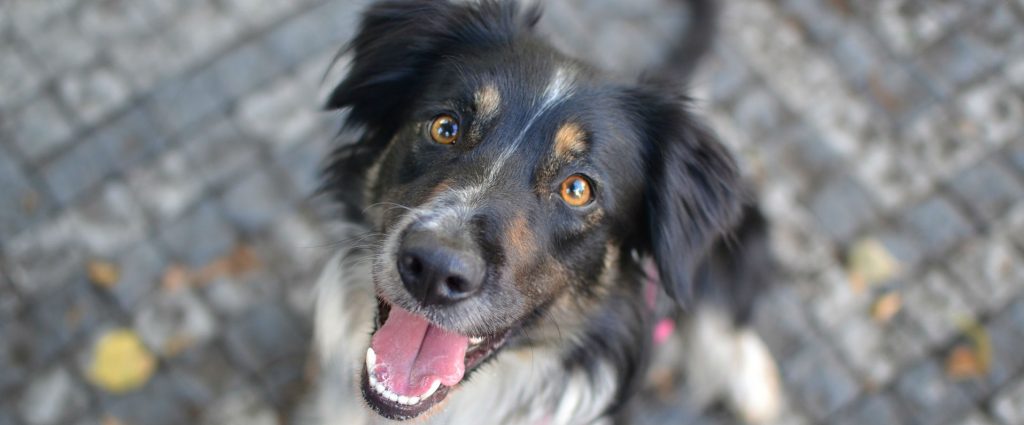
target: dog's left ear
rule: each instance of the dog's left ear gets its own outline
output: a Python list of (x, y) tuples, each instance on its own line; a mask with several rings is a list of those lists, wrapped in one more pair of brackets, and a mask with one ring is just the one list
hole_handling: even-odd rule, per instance
[(740, 173), (732, 156), (710, 131), (695, 119), (687, 109), (687, 101), (684, 97), (664, 94), (672, 90), (652, 88), (635, 89), (629, 96), (629, 107), (641, 124), (640, 131), (646, 150), (647, 183), (645, 197), (647, 227), (640, 248), (653, 256), (666, 292), (678, 302), (686, 302), (692, 294), (694, 277), (714, 243), (734, 227), (741, 214), (743, 199)]

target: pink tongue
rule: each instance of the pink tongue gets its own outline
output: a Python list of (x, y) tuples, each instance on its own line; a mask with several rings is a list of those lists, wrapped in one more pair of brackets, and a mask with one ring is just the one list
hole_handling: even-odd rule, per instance
[(464, 359), (468, 344), (468, 338), (464, 336), (438, 328), (422, 318), (396, 306), (392, 306), (388, 318), (381, 328), (372, 337), (371, 346), (376, 355), (376, 367), (372, 373), (392, 391), (400, 395), (417, 396), (427, 391), (436, 379), (446, 386), (453, 386), (461, 380), (465, 371)]

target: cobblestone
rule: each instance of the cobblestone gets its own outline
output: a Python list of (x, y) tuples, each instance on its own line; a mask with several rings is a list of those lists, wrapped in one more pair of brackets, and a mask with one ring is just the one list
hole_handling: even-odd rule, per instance
[(11, 136), (17, 149), (30, 161), (35, 162), (65, 146), (69, 143), (73, 128), (67, 117), (61, 112), (54, 101), (48, 97), (42, 97), (33, 101), (20, 111), (16, 113), (13, 122), (4, 124), (10, 126), (7, 130)]
[(80, 384), (65, 367), (57, 367), (40, 374), (29, 386), (19, 402), (19, 410), (27, 425), (47, 425), (63, 423), (70, 420), (85, 409), (88, 402), (85, 392)]
[(974, 304), (986, 311), (994, 311), (1002, 308), (1016, 296), (1024, 291), (1024, 261), (1008, 239), (998, 236), (973, 241), (954, 257), (953, 270), (965, 284), (966, 292)]
[[(315, 275), (340, 242), (352, 238), (324, 197), (309, 199), (318, 186), (317, 168), (333, 145), (352, 139), (353, 133), (336, 134), (344, 114), (317, 110), (352, 58), (344, 56), (322, 84), (325, 69), (354, 30), (365, 1), (161, 0), (12, 0), (0, 11), (0, 206), (0, 425), (58, 424), (303, 423), (306, 391)], [(1020, 408), (1024, 385), (1024, 167), (1024, 37), (1022, 0), (887, 0), (880, 2), (792, 0), (721, 1), (722, 19), (716, 44), (692, 84), (698, 111), (738, 154), (772, 224), (771, 242), (784, 269), (778, 286), (759, 301), (753, 324), (780, 363), (788, 404), (777, 425), (877, 423), (1007, 425), (1024, 423)], [(626, 73), (645, 68), (679, 32), (676, 10), (660, 0), (551, 1), (538, 27), (575, 55)], [(158, 371), (141, 389), (118, 396), (83, 382), (84, 356), (104, 329), (129, 326), (158, 354)], [(859, 284), (843, 260), (852, 243), (877, 240), (900, 268), (881, 283)], [(736, 421), (716, 408), (690, 406), (679, 391), (677, 399), (649, 407), (640, 423), (729, 424)], [(988, 345), (986, 369), (977, 377), (952, 377), (946, 367), (954, 350)], [(108, 261), (118, 274), (110, 285), (89, 282), (87, 264)], [(884, 318), (876, 310), (882, 295), (901, 302)]]
[(911, 418), (911, 423), (918, 424), (939, 424), (972, 406), (968, 398), (949, 382), (945, 378), (939, 365), (929, 360), (912, 368), (897, 381), (895, 388), (898, 397), (907, 413)]
[(992, 409), (996, 417), (1004, 424), (1009, 425), (1024, 422), (1024, 382), (1019, 382), (1014, 385), (1006, 388), (997, 397), (993, 403)]
[(166, 227), (160, 238), (167, 247), (173, 257), (191, 267), (201, 267), (209, 263), (219, 256), (226, 253), (236, 243), (236, 236), (222, 216), (217, 207), (211, 203), (204, 203), (175, 223)]
[(934, 258), (943, 254), (960, 242), (974, 233), (972, 227), (965, 217), (947, 200), (941, 197), (933, 197), (908, 210), (903, 220), (903, 224), (908, 228), (917, 239), (919, 246), (923, 247), (927, 255)]
[(844, 406), (853, 401), (859, 391), (857, 384), (835, 357), (825, 349), (823, 344), (818, 343), (806, 347), (792, 358), (782, 361), (782, 373), (791, 397), (817, 420), (823, 420)]
[(88, 137), (41, 168), (43, 180), (47, 183), (49, 190), (60, 204), (69, 205), (94, 188), (105, 178), (114, 171), (116, 166), (113, 153), (109, 151), (102, 139), (95, 137)]
[[(0, 204), (7, 206), (0, 210), (0, 240), (7, 240), (11, 238), (19, 231), (28, 227), (33, 223), (41, 219), (47, 208), (47, 201), (44, 195), (37, 190), (31, 180), (14, 160), (4, 146), (0, 146)], [(0, 242), (1, 247), (4, 242)]]

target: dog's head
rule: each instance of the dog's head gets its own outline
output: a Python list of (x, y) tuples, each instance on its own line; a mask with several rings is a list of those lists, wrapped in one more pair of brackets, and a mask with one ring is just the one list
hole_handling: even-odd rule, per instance
[(654, 257), (667, 293), (680, 300), (688, 294), (691, 275), (711, 243), (732, 223), (739, 210), (738, 177), (733, 161), (721, 145), (685, 111), (685, 98), (654, 84), (618, 82), (550, 48), (530, 31), (539, 15), (508, 3), (486, 2), (472, 5), (407, 0), (379, 2), (368, 11), (352, 44), (353, 60), (350, 71), (328, 100), (329, 108), (349, 108), (348, 122), (363, 129), (362, 139), (344, 149), (328, 170), (328, 188), (356, 206), (380, 239), (373, 252), (373, 277), (380, 302), (379, 323), (373, 336), (361, 385), (369, 406), (393, 420), (416, 417), (441, 401), (469, 372), (507, 346), (526, 340), (537, 320), (556, 307), (583, 316), (617, 291), (613, 268), (646, 255)]

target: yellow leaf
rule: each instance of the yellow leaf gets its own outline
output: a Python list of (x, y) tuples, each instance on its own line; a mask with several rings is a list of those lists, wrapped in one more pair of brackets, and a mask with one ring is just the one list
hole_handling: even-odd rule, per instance
[(146, 384), (156, 369), (156, 359), (145, 347), (136, 333), (127, 329), (117, 329), (106, 333), (95, 344), (92, 362), (89, 368), (87, 376), (90, 382), (100, 388), (112, 393), (125, 393), (139, 388)]
[(111, 289), (118, 283), (120, 276), (119, 268), (116, 265), (109, 262), (101, 261), (92, 261), (88, 263), (87, 268), (89, 279), (96, 285), (106, 289)]
[(849, 251), (848, 260), (849, 278), (855, 290), (861, 291), (868, 287), (885, 281), (896, 275), (899, 271), (900, 266), (898, 262), (889, 252), (882, 243), (874, 239), (864, 239), (854, 244)]
[(885, 323), (891, 320), (902, 309), (902, 299), (899, 293), (893, 292), (889, 292), (877, 299), (872, 307), (871, 315), (874, 320), (880, 323)]

